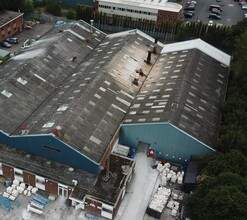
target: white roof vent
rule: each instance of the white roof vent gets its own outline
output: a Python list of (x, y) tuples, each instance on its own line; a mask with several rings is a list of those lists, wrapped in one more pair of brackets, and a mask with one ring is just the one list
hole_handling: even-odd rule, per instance
[(73, 179), (72, 182), (72, 183), (75, 187), (78, 183), (78, 181)]

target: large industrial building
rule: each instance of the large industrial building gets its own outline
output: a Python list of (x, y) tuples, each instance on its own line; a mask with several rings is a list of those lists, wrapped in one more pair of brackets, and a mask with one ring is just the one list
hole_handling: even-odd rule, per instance
[(96, 9), (100, 12), (104, 13), (109, 16), (115, 15), (123, 17), (129, 17), (136, 20), (140, 19), (144, 19), (156, 21), (158, 23), (165, 21), (175, 22), (179, 20), (181, 16), (182, 10), (182, 5), (164, 0), (107, 0), (98, 0), (96, 5)]
[(186, 164), (192, 156), (213, 152), (218, 138), (221, 116), (218, 104), (224, 100), (226, 91), (230, 60), (229, 56), (199, 39), (179, 43), (164, 45), (158, 41), (156, 45), (154, 39), (138, 30), (134, 30), (108, 35), (81, 21), (58, 29), (54, 28), (24, 52), (10, 59), (0, 70), (0, 152), (0, 175), (6, 178), (17, 179), (54, 195), (69, 198), (73, 206), (113, 219), (117, 212), (125, 193), (126, 186), (131, 179), (135, 164), (134, 160), (116, 153), (120, 144), (134, 150), (144, 143), (155, 152), (155, 158)]

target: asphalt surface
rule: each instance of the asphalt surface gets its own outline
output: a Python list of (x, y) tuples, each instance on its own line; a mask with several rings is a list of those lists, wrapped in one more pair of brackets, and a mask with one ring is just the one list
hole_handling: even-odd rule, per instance
[(220, 5), (222, 8), (221, 20), (214, 20), (214, 23), (223, 24), (221, 25), (227, 26), (231, 26), (244, 19), (244, 14), (247, 13), (247, 10), (242, 10), (240, 5), (236, 2), (233, 0), (221, 0), (220, 2), (216, 2), (216, 0), (196, 0), (197, 2), (196, 8), (195, 11), (195, 15), (191, 18), (186, 18), (185, 20), (191, 21), (195, 21), (199, 20), (206, 23), (210, 20), (212, 20), (213, 19), (208, 19), (209, 10), (209, 6), (213, 4)]
[(41, 24), (37, 24), (33, 26), (31, 30), (25, 30), (25, 29), (21, 32), (20, 32), (13, 36), (18, 38), (19, 42), (18, 44), (12, 44), (11, 48), (7, 48), (1, 47), (1, 49), (6, 50), (11, 52), (11, 54), (15, 54), (19, 53), (22, 46), (25, 41), (29, 39), (35, 38), (39, 35), (40, 36), (44, 35), (45, 33), (53, 28), (53, 26), (52, 24), (47, 22), (48, 23)]

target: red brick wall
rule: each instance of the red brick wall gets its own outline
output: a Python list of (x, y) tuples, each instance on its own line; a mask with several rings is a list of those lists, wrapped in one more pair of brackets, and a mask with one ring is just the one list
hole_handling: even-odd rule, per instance
[(102, 207), (102, 203), (94, 200), (92, 200), (88, 198), (86, 198), (85, 201), (86, 205), (85, 203), (85, 210), (89, 212), (95, 213), (96, 214), (101, 215)]
[(46, 178), (45, 183), (45, 191), (51, 193), (55, 195), (58, 195), (58, 183), (50, 180), (48, 180)]
[(161, 23), (163, 21), (170, 21), (177, 22), (180, 18), (181, 14), (181, 10), (180, 12), (172, 12), (168, 11), (158, 10), (157, 21), (157, 23)]
[(34, 187), (36, 186), (36, 180), (35, 175), (25, 171), (23, 171), (23, 182)]
[(4, 164), (2, 164), (2, 167), (3, 175), (5, 178), (9, 178), (13, 180), (14, 180), (14, 168)]
[(9, 23), (8, 23), (4, 26), (0, 28), (0, 41), (2, 41), (9, 37), (13, 36), (14, 35), (18, 32), (21, 32), (23, 27), (23, 15), (21, 15), (21, 16), (14, 20)]
[(104, 167), (105, 167), (105, 165), (106, 161), (111, 153), (112, 150), (115, 142), (119, 137), (119, 133), (120, 129), (118, 127), (118, 129), (114, 135), (104, 154), (100, 162), (100, 165)]

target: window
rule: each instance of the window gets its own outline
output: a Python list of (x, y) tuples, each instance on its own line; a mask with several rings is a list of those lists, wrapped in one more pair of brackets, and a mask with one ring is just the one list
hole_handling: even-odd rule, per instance
[(60, 150), (50, 146), (44, 145), (44, 148), (50, 150), (54, 152), (59, 152), (60, 154), (61, 150)]

